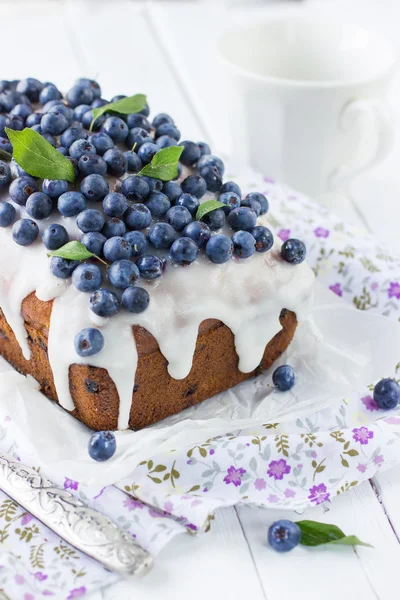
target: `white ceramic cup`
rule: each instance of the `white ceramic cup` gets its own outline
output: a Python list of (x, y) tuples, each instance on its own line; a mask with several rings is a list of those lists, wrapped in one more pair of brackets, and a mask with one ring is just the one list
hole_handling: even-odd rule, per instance
[(316, 197), (343, 188), (355, 175), (381, 161), (387, 154), (391, 146), (393, 131), (386, 101), (387, 88), (395, 68), (397, 59), (395, 50), (383, 37), (354, 26), (285, 17), (231, 29), (225, 32), (218, 43), (218, 51), (228, 73), (229, 91), (227, 107), (231, 114), (231, 126), (233, 141), (232, 154), (265, 173), (276, 177), (300, 190)]

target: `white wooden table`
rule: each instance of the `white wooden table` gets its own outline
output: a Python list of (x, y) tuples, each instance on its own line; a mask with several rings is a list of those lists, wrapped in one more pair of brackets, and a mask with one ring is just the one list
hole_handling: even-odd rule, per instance
[[(271, 2), (254, 4), (247, 0), (230, 11), (233, 2), (218, 0), (177, 1), (93, 0), (0, 0), (0, 29), (3, 52), (1, 78), (10, 79), (31, 76), (53, 81), (62, 89), (68, 89), (77, 76), (99, 78), (105, 97), (142, 92), (147, 94), (153, 112), (165, 111), (173, 115), (186, 139), (205, 140), (220, 150), (229, 152), (229, 131), (224, 109), (224, 92), (214, 51), (215, 38), (231, 20), (253, 19), (266, 14), (294, 11), (359, 23), (387, 34), (399, 46), (400, 3), (396, 0), (306, 0), (302, 2)], [(400, 466), (332, 501), (327, 515), (320, 506), (307, 512), (303, 518), (323, 519), (336, 524), (374, 545), (374, 550), (363, 548), (303, 549), (281, 556), (265, 547), (267, 522), (283, 516), (276, 511), (245, 507), (218, 511), (210, 533), (201, 537), (181, 536), (177, 538), (158, 556), (154, 570), (142, 581), (121, 584), (91, 596), (91, 600), (143, 600), (158, 598), (165, 600), (213, 600), (217, 598), (263, 600), (345, 600), (354, 598), (392, 600), (400, 597), (397, 569), (400, 562)], [(385, 162), (355, 183), (353, 204), (347, 199), (338, 200), (336, 210), (366, 227), (399, 248), (400, 186), (400, 134), (392, 154)], [(392, 88), (393, 106), (399, 116), (400, 110), (394, 103), (399, 99), (400, 81), (398, 77)]]

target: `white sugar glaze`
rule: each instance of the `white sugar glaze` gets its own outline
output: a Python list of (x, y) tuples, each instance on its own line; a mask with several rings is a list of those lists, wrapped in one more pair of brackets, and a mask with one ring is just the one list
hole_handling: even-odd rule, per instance
[[(33, 291), (41, 301), (54, 300), (51, 316), (48, 345), (48, 355), (60, 404), (67, 410), (73, 410), (74, 404), (70, 394), (68, 373), (70, 364), (88, 364), (106, 369), (116, 385), (120, 401), (118, 429), (128, 428), (137, 363), (137, 352), (132, 330), (132, 325), (140, 325), (153, 335), (168, 363), (169, 374), (176, 379), (184, 379), (190, 372), (200, 323), (206, 319), (218, 319), (230, 328), (234, 336), (240, 371), (251, 372), (260, 362), (266, 345), (281, 328), (279, 317), (282, 307), (294, 311), (300, 321), (306, 316), (311, 302), (314, 276), (307, 264), (293, 266), (280, 259), (280, 241), (276, 240), (272, 249), (266, 253), (257, 253), (248, 260), (234, 259), (222, 265), (211, 264), (202, 254), (190, 267), (179, 267), (168, 263), (164, 275), (151, 283), (141, 280), (140, 284), (150, 292), (150, 305), (144, 313), (136, 315), (123, 310), (110, 319), (99, 318), (89, 309), (89, 295), (78, 291), (67, 281), (58, 279), (51, 274), (46, 249), (40, 239), (26, 249), (12, 242), (11, 228), (0, 229), (0, 305), (27, 359), (30, 353), (21, 307), (22, 300)], [(105, 340), (104, 348), (100, 353), (85, 360), (77, 355), (74, 348), (74, 337), (82, 328), (94, 325), (101, 329)], [(38, 223), (41, 230), (52, 221), (62, 222), (70, 232), (70, 239), (80, 239), (74, 218), (67, 219), (54, 215), (49, 219)], [(265, 217), (260, 217), (257, 224), (267, 224)], [(15, 207), (25, 213), (24, 208)]]

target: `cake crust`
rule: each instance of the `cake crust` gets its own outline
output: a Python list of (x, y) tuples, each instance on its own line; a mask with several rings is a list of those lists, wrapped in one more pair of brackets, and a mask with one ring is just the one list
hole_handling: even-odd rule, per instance
[[(140, 429), (179, 412), (256, 375), (260, 369), (268, 369), (279, 356), (285, 351), (293, 337), (297, 324), (295, 312), (283, 309), (280, 315), (281, 331), (276, 334), (266, 346), (262, 360), (258, 368), (250, 373), (242, 373), (238, 368), (238, 357), (235, 350), (234, 337), (229, 328), (220, 321), (213, 319), (204, 320), (200, 325), (191, 371), (185, 379), (172, 379), (167, 370), (168, 362), (160, 351), (157, 341), (150, 333), (140, 326), (132, 326), (138, 354), (138, 361), (129, 422), (130, 429)], [(58, 401), (47, 350), (52, 301), (42, 302), (32, 292), (23, 302), (21, 308), (31, 352), (30, 360), (26, 360), (11, 328), (0, 309), (0, 353), (12, 366), (25, 375), (32, 375), (39, 383), (42, 391), (50, 400)], [(72, 364), (69, 368), (70, 391), (76, 407), (71, 414), (91, 428), (98, 430), (116, 430), (118, 425), (119, 401), (117, 390), (106, 369), (87, 365)]]

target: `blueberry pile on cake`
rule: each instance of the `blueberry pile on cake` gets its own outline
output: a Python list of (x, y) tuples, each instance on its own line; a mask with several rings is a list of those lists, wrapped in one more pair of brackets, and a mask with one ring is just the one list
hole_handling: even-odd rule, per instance
[(299, 320), (307, 314), (313, 291), (313, 274), (304, 261), (306, 250), (302, 241), (291, 239), (283, 244), (274, 238), (267, 221), (269, 201), (260, 191), (243, 194), (236, 182), (224, 180), (224, 163), (205, 142), (181, 141), (181, 134), (171, 115), (158, 114), (151, 118), (146, 96), (140, 94), (103, 99), (98, 82), (80, 78), (64, 97), (55, 85), (30, 78), (19, 81), (0, 81), (0, 353), (20, 372), (34, 376), (44, 393), (93, 429), (137, 429), (158, 421), (229, 388), (269, 368), (289, 345)]

